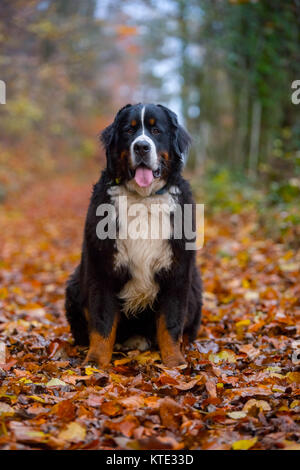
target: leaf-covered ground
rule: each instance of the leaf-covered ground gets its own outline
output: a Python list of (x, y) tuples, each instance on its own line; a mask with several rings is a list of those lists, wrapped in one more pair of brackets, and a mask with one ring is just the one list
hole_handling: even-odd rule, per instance
[(105, 371), (81, 366), (86, 350), (74, 347), (63, 312), (65, 281), (79, 259), (84, 219), (92, 184), (81, 184), (65, 177), (55, 181), (37, 184), (0, 207), (0, 421), (0, 448), (5, 449), (113, 449), (117, 448), (152, 449), (300, 449), (299, 413), (300, 409), (300, 336), (299, 315), (300, 309), (299, 254), (284, 245), (258, 235), (255, 214), (206, 217), (204, 249), (198, 254), (205, 289), (203, 319), (199, 337), (186, 351), (188, 366), (183, 369), (168, 369), (162, 366), (158, 351), (119, 353), (114, 354), (111, 368)]

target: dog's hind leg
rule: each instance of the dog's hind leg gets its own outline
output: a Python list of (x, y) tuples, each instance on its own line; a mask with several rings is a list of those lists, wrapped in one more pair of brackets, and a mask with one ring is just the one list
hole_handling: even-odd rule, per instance
[(88, 324), (84, 312), (80, 292), (80, 266), (78, 266), (67, 282), (65, 306), (66, 314), (67, 319), (70, 325), (71, 331), (76, 344), (84, 346), (89, 345)]

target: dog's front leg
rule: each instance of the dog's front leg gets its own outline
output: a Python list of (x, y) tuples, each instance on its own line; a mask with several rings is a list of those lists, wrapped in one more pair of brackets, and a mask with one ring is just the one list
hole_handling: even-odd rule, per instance
[(162, 361), (167, 367), (175, 367), (180, 365), (185, 364), (185, 360), (183, 356), (181, 351), (182, 335), (182, 330), (181, 325), (175, 324), (172, 325), (166, 314), (162, 311), (159, 315), (157, 321), (157, 340), (161, 355)]
[(89, 305), (85, 315), (88, 317), (89, 329), (89, 348), (85, 363), (94, 362), (100, 367), (107, 367), (110, 363), (115, 342), (117, 326), (118, 324), (119, 314), (117, 302), (113, 294), (110, 290), (103, 287), (100, 290), (99, 285), (91, 285), (89, 291)]
[(157, 340), (161, 355), (162, 361), (167, 367), (175, 367), (186, 363), (181, 351), (183, 344), (183, 338), (184, 326), (187, 314), (188, 298), (190, 279), (190, 266), (188, 262), (181, 261), (180, 263), (177, 263), (177, 268), (161, 276), (160, 283), (161, 288), (158, 300), (158, 314), (156, 324)]

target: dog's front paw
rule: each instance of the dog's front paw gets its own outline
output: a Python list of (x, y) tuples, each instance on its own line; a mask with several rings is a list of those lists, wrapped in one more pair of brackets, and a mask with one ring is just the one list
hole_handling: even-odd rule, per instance
[(110, 364), (111, 358), (111, 354), (109, 358), (108, 356), (104, 357), (101, 355), (89, 351), (83, 363), (84, 367), (85, 366), (89, 364), (93, 364), (102, 369), (105, 368), (107, 368)]
[(95, 331), (90, 334), (90, 345), (84, 364), (85, 365), (89, 363), (95, 363), (98, 367), (103, 368), (108, 367), (111, 361), (114, 341), (111, 340), (114, 338), (105, 338)]
[(182, 365), (186, 365), (186, 362), (183, 356), (180, 351), (177, 351), (177, 352), (171, 355), (167, 355), (163, 354), (162, 357), (162, 361), (165, 366), (170, 368), (177, 367)]

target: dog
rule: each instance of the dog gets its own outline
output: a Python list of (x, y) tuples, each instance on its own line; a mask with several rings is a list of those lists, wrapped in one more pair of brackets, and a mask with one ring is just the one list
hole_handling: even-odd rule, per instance
[[(182, 238), (174, 236), (175, 214), (187, 204), (192, 206), (192, 225), (195, 229), (195, 205), (189, 184), (181, 174), (191, 142), (189, 134), (178, 122), (176, 114), (164, 105), (140, 104), (128, 105), (119, 110), (112, 124), (103, 131), (100, 138), (105, 149), (107, 164), (99, 180), (94, 186), (85, 223), (81, 261), (67, 282), (65, 307), (67, 319), (76, 345), (89, 345), (85, 363), (95, 362), (99, 367), (106, 367), (110, 364), (115, 343), (126, 343), (135, 347), (142, 336), (159, 347), (163, 364), (170, 368), (185, 364), (183, 345), (196, 339), (201, 319), (202, 297), (201, 277), (196, 266), (195, 250), (186, 250), (187, 240), (183, 232)], [(142, 232), (155, 205), (163, 206), (162, 215), (156, 213), (151, 220), (151, 229), (159, 225), (159, 220), (169, 220), (166, 236), (146, 237), (140, 233), (132, 237), (120, 236), (121, 229), (132, 222), (137, 222)], [(112, 207), (115, 211), (106, 219), (116, 223), (116, 237), (99, 237), (99, 223), (104, 222), (105, 218), (99, 207)], [(137, 215), (130, 210), (141, 203), (144, 210)], [(183, 226), (184, 218), (181, 211), (179, 218), (179, 225)], [(126, 200), (125, 209), (120, 203)]]

